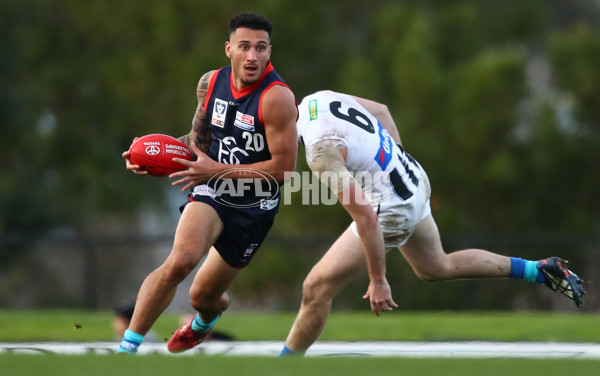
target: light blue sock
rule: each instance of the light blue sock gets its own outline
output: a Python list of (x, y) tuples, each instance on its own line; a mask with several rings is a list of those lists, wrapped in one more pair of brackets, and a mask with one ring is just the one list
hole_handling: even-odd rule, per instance
[(192, 319), (191, 329), (199, 333), (205, 333), (209, 331), (216, 323), (219, 320), (220, 316), (217, 316), (214, 320), (209, 323), (206, 323), (201, 319), (199, 314), (197, 314), (194, 319), (193, 321)]
[(144, 336), (127, 329), (124, 334), (123, 339), (116, 353), (126, 353), (135, 354), (140, 346), (144, 339)]
[(290, 350), (285, 344), (284, 346), (278, 357), (293, 356), (300, 356), (304, 355), (304, 352), (298, 352)]
[(532, 261), (526, 260), (519, 258), (511, 257), (511, 266), (510, 277), (512, 278), (523, 279), (529, 282), (536, 283), (544, 283), (546, 279), (542, 271), (537, 268), (537, 261)]

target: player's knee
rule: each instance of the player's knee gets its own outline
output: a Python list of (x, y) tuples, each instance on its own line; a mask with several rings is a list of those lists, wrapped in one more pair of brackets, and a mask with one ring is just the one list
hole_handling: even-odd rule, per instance
[(429, 273), (425, 272), (418, 272), (416, 273), (418, 278), (425, 282), (434, 282), (439, 281), (439, 278), (434, 274)]
[(194, 259), (190, 257), (181, 256), (179, 257), (171, 257), (164, 263), (162, 267), (165, 272), (165, 276), (167, 280), (172, 281), (178, 283), (182, 281), (186, 278), (197, 265), (198, 262)]
[(305, 304), (310, 303), (315, 301), (319, 301), (328, 300), (332, 298), (331, 294), (328, 288), (328, 284), (324, 281), (320, 279), (308, 276), (303, 283), (303, 303)]
[(227, 293), (216, 295), (212, 292), (200, 286), (201, 287), (192, 286), (190, 289), (190, 301), (193, 308), (199, 312), (208, 312), (212, 313), (216, 312), (219, 314), (228, 308), (230, 300)]
[(427, 282), (437, 282), (445, 280), (445, 273), (443, 267), (430, 267), (432, 268), (423, 269), (419, 270), (415, 269), (415, 273), (420, 280)]

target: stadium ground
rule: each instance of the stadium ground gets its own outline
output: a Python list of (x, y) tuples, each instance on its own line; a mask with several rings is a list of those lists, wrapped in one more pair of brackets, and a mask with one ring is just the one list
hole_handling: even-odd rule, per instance
[[(324, 341), (316, 343), (306, 355), (310, 357), (394, 357), (417, 358), (516, 358), (539, 359), (549, 358), (562, 359), (600, 359), (600, 344), (594, 343), (527, 342), (485, 342), (481, 341), (465, 342), (397, 342), (393, 341), (361, 342)], [(119, 344), (112, 342), (21, 342), (19, 343), (0, 343), (0, 354), (69, 354), (73, 355), (96, 354), (112, 354)], [(173, 356), (213, 355), (228, 356), (277, 356), (283, 344), (281, 341), (215, 341), (205, 343), (190, 351)], [(158, 354), (169, 354), (164, 343), (144, 343), (140, 349), (139, 355)]]

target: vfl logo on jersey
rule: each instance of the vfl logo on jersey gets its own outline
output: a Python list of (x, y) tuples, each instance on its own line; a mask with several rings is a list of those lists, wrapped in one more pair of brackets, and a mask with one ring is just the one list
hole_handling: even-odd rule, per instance
[(385, 170), (392, 158), (392, 140), (388, 132), (378, 122), (379, 126), (379, 133), (380, 145), (377, 153), (374, 159), (381, 168)]
[(315, 99), (309, 101), (309, 110), (310, 120), (317, 120), (317, 100)]
[(234, 122), (235, 126), (242, 129), (243, 130), (251, 131), (255, 131), (254, 122), (254, 116), (248, 115), (237, 111), (236, 114), (236, 118)]
[(214, 103), (211, 124), (215, 125), (215, 126), (223, 128), (225, 123), (226, 116), (228, 104), (228, 102), (220, 99), (216, 98)]

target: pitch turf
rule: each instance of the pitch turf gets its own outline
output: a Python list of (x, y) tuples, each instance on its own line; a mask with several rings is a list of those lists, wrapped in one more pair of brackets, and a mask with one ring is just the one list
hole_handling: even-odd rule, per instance
[[(462, 312), (417, 312), (395, 311), (378, 317), (369, 312), (347, 313), (336, 312), (331, 315), (321, 339), (331, 341), (356, 341), (371, 340), (394, 341), (445, 341), (468, 340), (503, 341), (533, 341), (600, 342), (600, 328), (598, 315), (590, 313), (564, 313)], [(111, 324), (112, 312), (78, 311), (16, 311), (0, 310), (0, 342), (23, 341), (108, 341), (115, 340)], [(227, 312), (218, 323), (216, 329), (232, 335), (238, 340), (269, 340), (284, 341), (295, 317), (295, 312), (277, 313), (253, 312)], [(160, 339), (167, 339), (178, 326), (179, 315), (167, 314), (161, 317), (153, 328)]]
[[(551, 374), (597, 375), (600, 368), (600, 361), (568, 359), (457, 359), (365, 358), (296, 358), (205, 356), (175, 356), (153, 355), (133, 357), (110, 355), (46, 355), (0, 354), (0, 375), (62, 375), (103, 375), (190, 375), (197, 374), (249, 376), (284, 375), (338, 376), (361, 375), (442, 375), (446, 376), (461, 375), (545, 375)], [(403, 341), (460, 340), (600, 342), (600, 327), (597, 315), (576, 313), (563, 314), (545, 313), (443, 312), (407, 312), (397, 311), (378, 318), (368, 312), (354, 313), (333, 313), (321, 340), (388, 340)], [(101, 341), (114, 339), (111, 326), (112, 312), (70, 311), (0, 311), (0, 341)], [(218, 324), (219, 329), (233, 335), (239, 340), (271, 340), (284, 341), (296, 313), (228, 312)], [(160, 319), (153, 329), (162, 337), (167, 337), (178, 325), (178, 315), (167, 314)]]
[(428, 376), (432, 375), (457, 376), (473, 375), (498, 376), (512, 375), (545, 376), (549, 374), (573, 374), (578, 376), (597, 375), (600, 362), (591, 360), (580, 360), (548, 359), (543, 360), (521, 359), (417, 359), (395, 358), (283, 358), (200, 356), (196, 357), (150, 356), (134, 357), (99, 355), (72, 356), (54, 355), (0, 355), (0, 366), (4, 375), (34, 376), (45, 375), (75, 376), (138, 375), (150, 376), (159, 375), (192, 375), (196, 374), (250, 376), (287, 375), (336, 376), (377, 375)]

